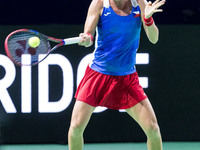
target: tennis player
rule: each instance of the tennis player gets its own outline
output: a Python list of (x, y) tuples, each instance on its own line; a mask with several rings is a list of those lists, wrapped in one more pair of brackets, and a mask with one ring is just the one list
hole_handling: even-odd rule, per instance
[(75, 94), (76, 100), (72, 114), (71, 122), (68, 137), (69, 150), (83, 150), (83, 133), (96, 106), (103, 106), (108, 108), (117, 110), (121, 109), (125, 109), (130, 116), (141, 126), (147, 137), (147, 144), (148, 150), (162, 150), (162, 140), (160, 131), (154, 111), (148, 98), (138, 80), (138, 75), (135, 67), (136, 55), (139, 45), (141, 26), (142, 23), (148, 39), (154, 44), (158, 42), (159, 36), (159, 31), (152, 17), (154, 13), (160, 12), (164, 11), (160, 7), (165, 4), (165, 0), (157, 0), (153, 3), (145, 0), (93, 0), (90, 5), (85, 23), (84, 32), (80, 34), (81, 40), (80, 45), (87, 47), (93, 45), (93, 37), (97, 28), (95, 48), (92, 59), (87, 68), (84, 76)]

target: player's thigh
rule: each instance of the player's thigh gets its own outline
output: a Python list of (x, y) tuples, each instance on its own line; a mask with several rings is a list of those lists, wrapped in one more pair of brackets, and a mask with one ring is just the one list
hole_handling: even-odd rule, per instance
[(126, 110), (129, 115), (139, 124), (146, 133), (151, 130), (156, 129), (158, 128), (156, 116), (154, 112), (153, 108), (148, 98), (147, 98), (131, 108), (130, 108)]
[(80, 101), (76, 101), (73, 109), (71, 121), (71, 125), (69, 126), (76, 128), (82, 128), (84, 129), (88, 123), (93, 112), (95, 108), (96, 107), (93, 107), (85, 103)]

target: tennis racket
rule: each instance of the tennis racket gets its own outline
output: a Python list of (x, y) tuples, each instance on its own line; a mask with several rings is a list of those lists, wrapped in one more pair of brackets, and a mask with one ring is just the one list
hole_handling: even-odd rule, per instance
[[(6, 38), (4, 43), (5, 49), (7, 55), (16, 65), (21, 66), (26, 65), (31, 66), (36, 65), (44, 60), (47, 56), (58, 48), (64, 45), (69, 45), (79, 43), (81, 39), (81, 37), (76, 37), (63, 39), (59, 39), (48, 36), (45, 35), (33, 30), (27, 29), (20, 29), (10, 33)], [(40, 40), (40, 42), (39, 46), (34, 48), (29, 46), (28, 42), (31, 37), (38, 37)], [(29, 63), (22, 61), (22, 58), (23, 54), (30, 54), (31, 56), (31, 60)], [(52, 48), (51, 49), (50, 41), (56, 43), (56, 45)], [(44, 54), (40, 58), (39, 60), (39, 56), (40, 54)]]

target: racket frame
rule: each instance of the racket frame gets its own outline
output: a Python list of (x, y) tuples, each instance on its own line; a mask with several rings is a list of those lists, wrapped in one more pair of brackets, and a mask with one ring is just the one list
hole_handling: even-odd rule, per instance
[(11, 36), (17, 33), (22, 32), (31, 32), (35, 34), (36, 35), (45, 37), (47, 40), (52, 42), (59, 43), (52, 48), (47, 51), (46, 55), (43, 59), (38, 61), (38, 62), (33, 63), (29, 64), (31, 65), (27, 64), (28, 66), (32, 66), (36, 65), (41, 62), (48, 57), (48, 55), (54, 51), (58, 48), (64, 45), (69, 45), (79, 43), (81, 39), (81, 37), (76, 37), (61, 39), (56, 38), (45, 35), (37, 31), (30, 29), (20, 29), (16, 30), (10, 33), (6, 38), (4, 43), (5, 51), (7, 55), (16, 65), (21, 66), (25, 64), (18, 63), (20, 62), (14, 60), (9, 50), (8, 45), (8, 41)]

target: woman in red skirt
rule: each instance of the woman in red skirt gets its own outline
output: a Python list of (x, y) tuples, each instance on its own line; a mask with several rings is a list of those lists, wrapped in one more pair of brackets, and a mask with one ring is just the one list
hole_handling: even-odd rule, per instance
[(162, 150), (162, 140), (158, 123), (154, 111), (148, 98), (143, 89), (139, 83), (138, 76), (135, 66), (136, 59), (136, 55), (139, 45), (141, 26), (143, 24), (144, 29), (149, 40), (154, 44), (158, 41), (159, 32), (152, 17), (153, 14), (157, 12), (163, 12), (160, 7), (165, 4), (165, 0), (157, 0), (153, 3), (142, 0), (93, 0), (89, 8), (84, 30), (84, 32), (79, 35), (83, 38), (79, 44), (86, 47), (93, 45), (93, 36), (97, 28), (95, 47), (92, 59), (87, 68), (84, 76), (78, 88), (75, 96), (77, 100), (74, 107), (68, 136), (69, 150), (83, 150), (83, 133), (96, 106), (103, 106), (114, 110), (125, 109), (130, 116), (141, 126), (147, 137), (147, 144), (148, 150)]

